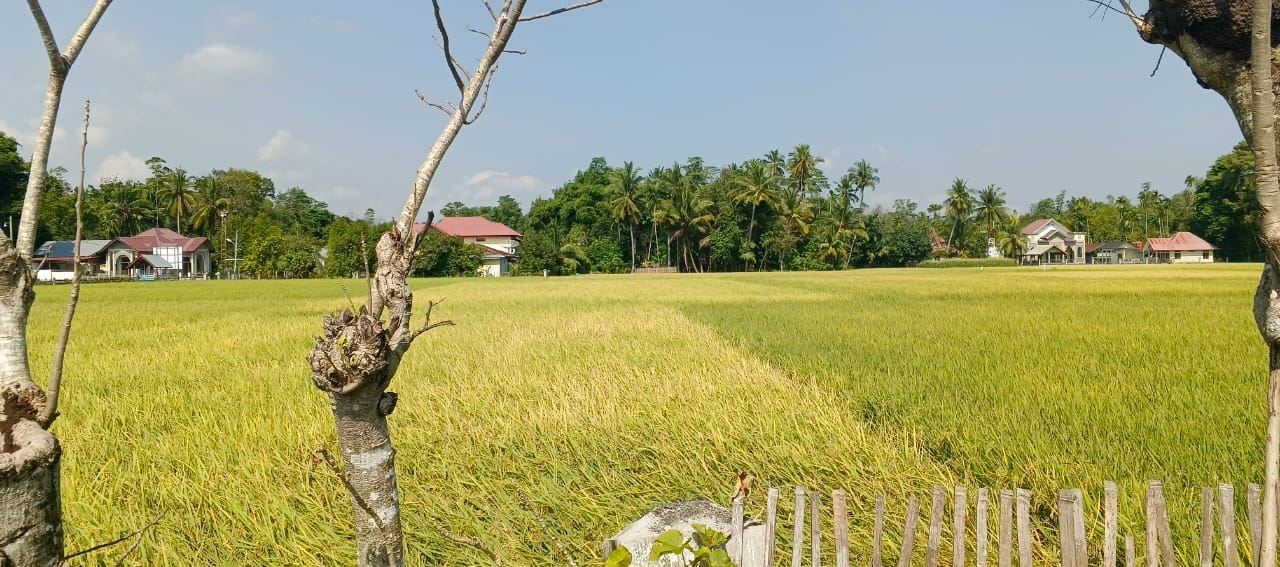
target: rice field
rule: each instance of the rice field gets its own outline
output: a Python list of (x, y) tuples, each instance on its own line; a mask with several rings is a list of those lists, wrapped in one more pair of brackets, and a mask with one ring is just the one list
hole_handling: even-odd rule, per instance
[[(556, 565), (554, 537), (586, 565), (597, 556), (599, 542), (655, 505), (698, 495), (727, 504), (737, 470), (751, 470), (764, 485), (849, 490), (855, 558), (866, 557), (873, 497), (888, 494), (891, 518), (887, 541), (898, 542), (907, 497), (926, 497), (933, 484), (1032, 488), (1037, 517), (1048, 526), (1058, 488), (1081, 487), (1094, 507), (1104, 479), (1121, 483), (1121, 529), (1141, 537), (1140, 496), (1146, 479), (1165, 480), (1179, 550), (1191, 558), (1200, 486), (1260, 480), (1266, 353), (1252, 325), (1250, 306), (1259, 266), (1056, 269), (863, 270), (854, 272), (420, 280), (414, 283), (418, 299), (447, 299), (435, 312), (458, 323), (425, 335), (410, 353), (392, 387), (401, 397), (393, 417), (410, 565), (486, 565), (483, 554), (447, 541), (440, 531), (482, 538), (514, 564)], [(147, 565), (321, 565), (354, 563), (347, 498), (332, 473), (309, 459), (316, 446), (335, 443), (327, 401), (310, 383), (305, 357), (323, 315), (349, 304), (343, 284), (358, 296), (361, 282), (320, 280), (85, 285), (72, 341), (61, 416), (54, 429), (64, 443), (63, 490), (69, 552), (110, 539), (167, 513), (131, 560)], [(33, 365), (45, 373), (67, 288), (42, 286), (32, 315)], [(526, 492), (550, 525), (547, 534), (516, 496)], [(747, 510), (761, 516), (764, 499), (752, 498)]]

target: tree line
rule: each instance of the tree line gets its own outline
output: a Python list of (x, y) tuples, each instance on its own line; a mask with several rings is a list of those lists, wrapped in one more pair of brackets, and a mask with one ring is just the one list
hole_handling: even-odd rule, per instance
[[(740, 163), (711, 167), (699, 157), (642, 171), (629, 161), (615, 168), (599, 157), (548, 196), (534, 200), (526, 214), (517, 200), (506, 194), (494, 205), (474, 206), (452, 201), (437, 212), (445, 216), (482, 216), (525, 233), (516, 272), (527, 274), (619, 273), (642, 267), (674, 267), (682, 271), (822, 270), (912, 265), (928, 258), (985, 256), (992, 238), (1001, 254), (1013, 258), (1026, 250), (1019, 229), (1037, 218), (1055, 218), (1074, 230), (1088, 232), (1090, 242), (1137, 241), (1190, 229), (1221, 248), (1219, 256), (1234, 261), (1261, 261), (1251, 153), (1243, 143), (1217, 159), (1202, 177), (1187, 176), (1184, 187), (1167, 195), (1145, 182), (1133, 196), (1072, 197), (1064, 190), (1036, 202), (1022, 215), (1009, 208), (1005, 191), (992, 183), (980, 189), (957, 177), (941, 203), (920, 204), (904, 198), (888, 207), (868, 205), (868, 196), (881, 184), (878, 170), (866, 160), (858, 161), (833, 182), (820, 167), (824, 161), (802, 143), (784, 154), (777, 149)], [(335, 214), (300, 187), (278, 191), (270, 178), (250, 169), (227, 168), (196, 176), (157, 157), (147, 160), (151, 175), (140, 181), (109, 179), (85, 189), (85, 239), (108, 239), (159, 226), (211, 239), (217, 269), (230, 268), (238, 251), (240, 273), (260, 277), (345, 277), (366, 272), (370, 246), (388, 225), (377, 221), (371, 209), (358, 219)], [(473, 275), (483, 260), (483, 248), (431, 233), (420, 248), (413, 267), (419, 276)], [(55, 167), (45, 181), (36, 241), (69, 240), (74, 236), (74, 191), (63, 169)], [(13, 138), (0, 134), (0, 227), (17, 222), (27, 167)]]

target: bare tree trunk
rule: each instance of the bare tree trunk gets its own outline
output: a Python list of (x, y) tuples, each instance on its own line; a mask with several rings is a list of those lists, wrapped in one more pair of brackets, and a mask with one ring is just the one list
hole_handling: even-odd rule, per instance
[[(402, 359), (416, 338), (430, 329), (450, 322), (431, 323), (432, 303), (425, 309), (423, 326), (412, 329), (413, 293), (406, 282), (421, 235), (412, 229), (432, 180), (444, 156), (464, 126), (472, 123), (484, 109), (488, 89), (498, 62), (519, 22), (538, 19), (603, 1), (595, 0), (532, 16), (521, 16), (526, 0), (507, 0), (499, 10), (491, 11), (495, 23), (485, 51), (473, 72), (464, 78), (453, 55), (438, 0), (432, 2), (446, 65), (461, 96), (456, 106), (435, 103), (418, 93), (423, 102), (448, 114), (449, 120), (416, 174), (413, 188), (393, 229), (383, 234), (375, 247), (377, 264), (369, 286), (368, 302), (354, 313), (349, 309), (324, 318), (322, 336), (318, 337), (309, 357), (314, 384), (330, 398), (355, 523), (358, 560), (360, 567), (403, 566), (403, 537), (399, 515), (399, 497), (392, 444), (386, 419), (396, 407), (397, 394), (386, 391)], [(387, 315), (385, 328), (381, 319)]]
[(34, 300), (33, 277), (30, 267), (42, 191), (48, 167), (48, 158), (62, 92), (69, 71), (111, 0), (98, 0), (64, 50), (60, 52), (38, 0), (27, 0), (41, 36), (49, 61), (49, 75), (44, 106), (33, 154), (15, 246), (6, 236), (0, 234), (0, 504), (0, 565), (51, 566), (62, 560), (64, 551), (60, 493), (60, 444), (47, 429), (57, 408), (31, 378), (27, 349), (27, 325), (30, 308)]

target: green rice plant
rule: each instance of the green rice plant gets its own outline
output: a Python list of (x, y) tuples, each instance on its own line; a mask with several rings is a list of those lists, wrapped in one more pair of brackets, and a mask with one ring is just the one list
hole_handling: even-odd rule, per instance
[[(483, 552), (451, 541), (445, 533), (476, 537), (514, 564), (559, 565), (558, 543), (583, 562), (599, 559), (598, 543), (659, 504), (699, 496), (728, 505), (738, 470), (752, 471), (760, 487), (804, 486), (820, 494), (826, 511), (833, 488), (848, 491), (854, 560), (870, 557), (871, 511), (876, 495), (888, 495), (887, 543), (899, 541), (908, 498), (927, 500), (932, 485), (1033, 489), (1038, 526), (1049, 526), (1058, 488), (1085, 488), (1092, 533), (1100, 533), (1099, 496), (1103, 479), (1121, 483), (1121, 529), (1140, 536), (1143, 482), (1164, 480), (1182, 560), (1190, 560), (1200, 486), (1260, 480), (1266, 355), (1248, 312), (1259, 266), (1131, 267), (1043, 270), (867, 270), (854, 272), (423, 280), (413, 282), (419, 301), (447, 299), (435, 312), (459, 324), (427, 334), (410, 352), (394, 385), (401, 401), (392, 419), (410, 565), (467, 565), (488, 562)], [(348, 304), (342, 280), (126, 283), (85, 286), (70, 351), (58, 434), (64, 445), (63, 490), (69, 551), (114, 538), (168, 511), (134, 556), (145, 565), (288, 565), (353, 563), (348, 497), (332, 473), (309, 458), (318, 445), (334, 443), (327, 401), (313, 391), (305, 359), (323, 315)], [(32, 317), (33, 367), (45, 373), (67, 288), (41, 286)], [(1044, 528), (1036, 548), (1050, 558), (1057, 533)], [(522, 491), (544, 515), (547, 529), (520, 500)], [(779, 534), (790, 534), (791, 506), (784, 504)], [(763, 517), (764, 498), (751, 499), (748, 514)]]

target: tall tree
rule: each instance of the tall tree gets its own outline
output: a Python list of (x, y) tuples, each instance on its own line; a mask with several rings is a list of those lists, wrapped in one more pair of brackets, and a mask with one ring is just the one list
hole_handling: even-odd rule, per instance
[(1006, 200), (1004, 191), (995, 185), (989, 185), (978, 192), (977, 199), (973, 206), (973, 219), (986, 230), (988, 239), (994, 236), (998, 227), (1007, 222), (1010, 215), (1006, 206)]
[(787, 167), (789, 180), (795, 192), (806, 195), (812, 190), (812, 180), (818, 170), (818, 165), (824, 163), (824, 158), (813, 155), (808, 144), (799, 144), (789, 153)]
[(735, 202), (750, 206), (746, 239), (749, 246), (754, 247), (754, 231), (756, 223), (756, 214), (759, 206), (764, 205), (776, 210), (782, 197), (778, 183), (779, 179), (767, 163), (760, 160), (752, 160), (746, 164), (742, 175), (734, 179), (735, 192), (733, 198)]
[(423, 96), (423, 101), (447, 114), (448, 121), (417, 172), (412, 190), (392, 229), (383, 234), (374, 249), (377, 262), (368, 292), (367, 303), (354, 313), (348, 309), (324, 319), (322, 336), (318, 337), (309, 358), (314, 384), (330, 398), (356, 530), (358, 564), (362, 567), (403, 565), (403, 543), (393, 450), (387, 419), (396, 406), (396, 395), (386, 391), (401, 361), (416, 338), (439, 323), (430, 322), (431, 305), (418, 311), (427, 321), (419, 328), (412, 327), (413, 294), (407, 282), (420, 236), (413, 229), (421, 206), (442, 160), (463, 127), (474, 122), (486, 106), (481, 97), (489, 88), (496, 66), (518, 24), (600, 2), (592, 0), (542, 14), (524, 15), (525, 0), (508, 0), (496, 11), (489, 9), (495, 23), (484, 51), (471, 74), (464, 76), (451, 47), (439, 0), (432, 1), (444, 62), (457, 88), (458, 101), (449, 105), (436, 103)]
[(964, 235), (964, 224), (968, 221), (973, 209), (973, 195), (965, 180), (956, 178), (947, 192), (947, 197), (944, 204), (947, 215), (953, 219), (952, 228), (947, 241), (948, 248), (952, 247), (953, 238)]
[(177, 168), (172, 171), (162, 180), (157, 197), (158, 201), (175, 220), (178, 232), (182, 233), (182, 219), (190, 214), (195, 204), (195, 198), (192, 190), (193, 186), (193, 180), (183, 168)]
[(859, 208), (866, 210), (866, 205), (865, 196), (867, 189), (874, 189), (879, 183), (878, 170), (870, 165), (866, 160), (861, 160), (848, 169), (848, 175), (853, 185), (857, 189)]
[(33, 150), (16, 243), (0, 235), (0, 405), (5, 415), (0, 420), (0, 444), (6, 448), (7, 458), (0, 460), (0, 495), (5, 511), (0, 517), (0, 538), (5, 544), (0, 554), (0, 562), (16, 565), (51, 566), (62, 560), (64, 552), (59, 479), (61, 447), (49, 428), (57, 414), (57, 406), (46, 398), (46, 394), (32, 379), (28, 362), (27, 323), (34, 296), (33, 277), (30, 268), (50, 149), (64, 85), (72, 67), (111, 0), (97, 0), (86, 18), (63, 50), (58, 49), (57, 41), (38, 1), (28, 0), (28, 5), (39, 30), (48, 59), (49, 74), (41, 119)]
[(641, 215), (639, 204), (639, 188), (642, 178), (631, 161), (626, 161), (622, 168), (616, 169), (611, 172), (609, 187), (613, 196), (607, 204), (611, 215), (615, 221), (627, 224), (630, 242), (630, 263), (631, 271), (635, 272), (636, 264), (636, 246), (635, 227), (639, 222)]

